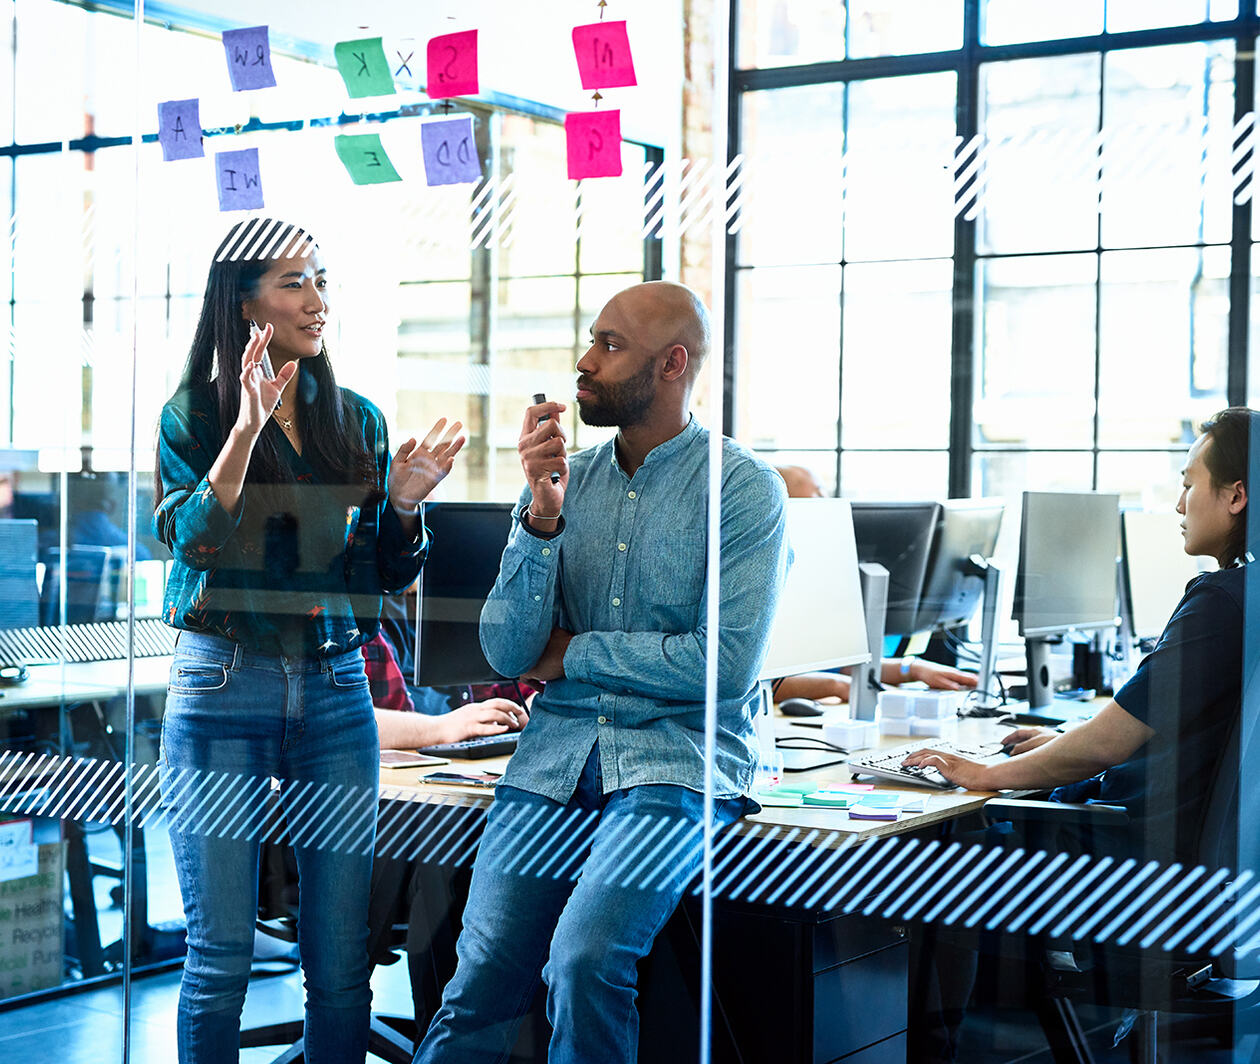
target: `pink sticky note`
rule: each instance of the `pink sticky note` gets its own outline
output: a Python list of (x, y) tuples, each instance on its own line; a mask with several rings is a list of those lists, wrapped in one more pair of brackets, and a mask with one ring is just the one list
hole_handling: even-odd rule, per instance
[(874, 791), (874, 784), (849, 783), (836, 785), (830, 788), (839, 791), (857, 793), (864, 793)]
[(433, 99), (472, 95), (479, 93), (477, 50), (478, 30), (471, 30), (435, 37), (429, 40), (427, 47), (427, 95)]
[(575, 27), (572, 32), (573, 42), (583, 89), (592, 90), (615, 87), (633, 86), (637, 84), (625, 21), (601, 22)]
[(573, 179), (613, 176), (620, 176), (622, 172), (620, 124), (620, 110), (569, 113), (564, 117), (567, 144), (568, 178)]

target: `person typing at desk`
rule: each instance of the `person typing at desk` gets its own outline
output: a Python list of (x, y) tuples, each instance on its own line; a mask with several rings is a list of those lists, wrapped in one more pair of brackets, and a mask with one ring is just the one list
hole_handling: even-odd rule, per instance
[[(709, 637), (719, 644), (714, 820), (725, 825), (745, 812), (757, 754), (751, 725), (757, 678), (788, 561), (784, 486), (771, 468), (731, 441), (722, 441), (721, 603), (716, 632), (706, 626), (708, 434), (689, 413), (690, 396), (709, 343), (708, 313), (690, 289), (656, 281), (628, 289), (608, 302), (592, 327), (593, 345), (578, 362), (578, 410), (585, 424), (619, 427), (615, 440), (567, 458), (560, 403), (542, 402), (528, 408), (518, 446), (527, 482), (497, 580), (481, 615), (481, 639), (487, 658), (502, 675), (524, 674), (547, 682), (493, 803), (476, 861), (458, 949), (458, 967), (415, 1060), (422, 1063), (503, 1060), (541, 977), (547, 985), (551, 1064), (637, 1060), (636, 963), (645, 955), (699, 866), (698, 833), (703, 820), (705, 660)], [(583, 811), (588, 824), (562, 877), (512, 871), (531, 837), (524, 824)], [(621, 865), (620, 847), (636, 830), (679, 828), (670, 844), (639, 870)], [(537, 853), (535, 868), (552, 864), (547, 853)]]
[(929, 748), (915, 753), (905, 763), (935, 767), (954, 783), (975, 790), (1056, 788), (1051, 800), (1116, 804), (1127, 808), (1131, 822), (1118, 845), (1158, 859), (1192, 859), (1209, 779), (1219, 770), (1227, 770), (1236, 753), (1225, 749), (1226, 739), (1241, 708), (1244, 595), (1244, 565), (1250, 562), (1256, 543), (1247, 541), (1248, 462), (1252, 428), (1260, 414), (1245, 408), (1229, 408), (1206, 421), (1188, 453), (1177, 510), (1183, 517), (1184, 552), (1215, 557), (1221, 569), (1193, 578), (1152, 653), (1144, 659), (1135, 674), (1094, 718), (1062, 734), (1039, 729), (1019, 729), (1005, 738), (1015, 756), (995, 764), (983, 765)]

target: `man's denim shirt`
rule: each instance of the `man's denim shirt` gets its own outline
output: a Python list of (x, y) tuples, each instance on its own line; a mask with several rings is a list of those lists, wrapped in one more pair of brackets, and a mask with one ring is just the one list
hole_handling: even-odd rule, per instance
[[(536, 664), (555, 624), (575, 634), (564, 657), (565, 678), (550, 682), (536, 700), (504, 783), (563, 802), (570, 798), (593, 745), (597, 742), (605, 792), (646, 784), (672, 784), (703, 791), (708, 471), (708, 433), (693, 419), (681, 433), (652, 450), (632, 478), (618, 464), (613, 440), (572, 457), (560, 531), (549, 539), (532, 533), (520, 523), (531, 493), (523, 492), (498, 578), (481, 614), (481, 642), (489, 663), (503, 675), (518, 676)], [(732, 797), (750, 788), (757, 756), (752, 724), (758, 673), (765, 657), (772, 620), (790, 559), (785, 516), (786, 487), (776, 471), (733, 441), (723, 440), (721, 546), (715, 797)]]

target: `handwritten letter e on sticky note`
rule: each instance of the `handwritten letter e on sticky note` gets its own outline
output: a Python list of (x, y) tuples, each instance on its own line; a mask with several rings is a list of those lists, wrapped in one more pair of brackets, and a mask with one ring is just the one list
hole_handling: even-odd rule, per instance
[(204, 151), (199, 113), (199, 99), (164, 101), (158, 104), (158, 137), (163, 151), (164, 161), (204, 157)]
[(390, 65), (384, 53), (382, 39), (377, 38), (338, 42), (334, 47), (335, 60), (350, 97), (355, 98), (395, 94), (395, 88)]
[(401, 180), (382, 146), (379, 134), (343, 135), (334, 138), (335, 150), (355, 184), (368, 184), (392, 182)]
[(215, 162), (220, 211), (259, 209), (265, 205), (261, 185), (258, 149), (253, 148), (215, 154)]
[(569, 179), (615, 176), (622, 175), (620, 124), (620, 110), (569, 113), (565, 116), (568, 174)]
[(477, 40), (477, 30), (472, 30), (435, 37), (429, 40), (427, 47), (427, 95), (434, 99), (458, 96), (476, 95), (479, 90)]
[(271, 65), (268, 26), (225, 31), (222, 36), (228, 63), (233, 91), (243, 91), (274, 87), (276, 82)]
[(472, 117), (463, 117), (450, 120), (425, 123), (421, 128), (422, 145), (427, 185), (432, 186), (463, 183), (474, 183), (480, 180), (482, 173), (474, 138)]
[(593, 90), (616, 87), (633, 86), (637, 84), (625, 21), (601, 22), (576, 27), (571, 31), (583, 90)]

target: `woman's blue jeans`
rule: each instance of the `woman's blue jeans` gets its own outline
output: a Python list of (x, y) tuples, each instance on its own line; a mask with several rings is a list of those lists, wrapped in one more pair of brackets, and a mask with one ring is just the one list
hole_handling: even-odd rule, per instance
[[(568, 805), (505, 785), (498, 787), (478, 853), (457, 947), (458, 965), (414, 1064), (493, 1064), (507, 1059), (521, 1020), (531, 1005), (540, 977), (548, 985), (547, 1014), (553, 1028), (548, 1064), (635, 1064), (638, 1046), (636, 970), (699, 868), (703, 796), (678, 785), (646, 785), (603, 794), (597, 750), (592, 751)], [(744, 798), (714, 802), (715, 827), (730, 824), (746, 811)]]
[(323, 660), (258, 655), (222, 638), (184, 631), (176, 646), (162, 731), (161, 776), (164, 802), (188, 928), (188, 945), (177, 1016), (180, 1064), (222, 1064), (239, 1060), (240, 1018), (250, 973), (258, 899), (260, 838), (281, 838), (293, 844), (299, 875), (298, 940), (306, 987), (305, 1059), (311, 1064), (342, 1064), (365, 1061), (370, 1013), (367, 910), (377, 807), (378, 739), (362, 656), (357, 650)]

